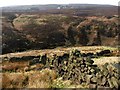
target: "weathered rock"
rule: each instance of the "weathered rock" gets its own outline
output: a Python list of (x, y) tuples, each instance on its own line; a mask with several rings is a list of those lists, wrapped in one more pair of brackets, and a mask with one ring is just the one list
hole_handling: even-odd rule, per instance
[[(45, 62), (44, 64), (49, 66), (47, 67), (50, 67), (50, 69), (54, 69), (58, 75), (58, 77), (62, 77), (65, 80), (71, 80), (73, 83), (78, 84), (82, 84), (84, 83), (92, 85), (89, 87), (93, 87), (96, 88), (98, 86), (108, 87), (112, 88), (116, 88), (120, 85), (120, 77), (117, 71), (116, 71), (117, 69), (111, 65), (110, 65), (107, 63), (104, 65), (100, 67), (99, 68), (96, 64), (95, 65), (93, 60), (91, 60), (91, 57), (82, 57), (80, 53), (76, 50), (77, 51), (74, 51), (68, 54), (65, 54), (68, 56), (62, 55), (64, 56), (60, 56), (54, 55), (55, 56), (51, 59), (48, 59), (48, 58), (44, 56), (44, 60), (46, 61), (42, 61), (42, 63)], [(119, 80), (117, 80), (118, 78)]]
[(94, 75), (91, 79), (92, 84), (93, 83), (97, 83), (97, 79)]
[(90, 83), (89, 88), (96, 88), (98, 86), (95, 84), (91, 84)]
[(114, 86), (111, 80), (109, 78), (108, 81), (110, 88), (113, 88)]
[(106, 77), (103, 77), (102, 80), (101, 85), (105, 85), (105, 84), (107, 81)]
[(90, 70), (92, 74), (93, 73), (96, 71), (93, 69)]
[(87, 84), (90, 84), (90, 81), (92, 77), (92, 75), (86, 75), (86, 80)]
[(113, 78), (112, 76), (111, 81), (116, 89), (117, 87), (118, 89), (119, 84), (118, 86), (118, 81), (114, 76)]
[(109, 74), (108, 70), (104, 70), (103, 75), (106, 76)]

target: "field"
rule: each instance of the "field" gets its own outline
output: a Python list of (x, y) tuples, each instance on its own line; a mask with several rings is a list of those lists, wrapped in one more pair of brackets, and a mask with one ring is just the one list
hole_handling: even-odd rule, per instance
[[(77, 47), (61, 48), (61, 47), (54, 49), (38, 50), (34, 50), (17, 53), (12, 53), (1, 55), (0, 56), (2, 59), (3, 60), (2, 65), (2, 71), (3, 79), (2, 86), (6, 88), (90, 88), (88, 87), (94, 88), (95, 83), (94, 85), (86, 83), (78, 84), (74, 83), (75, 81), (71, 79), (66, 80), (62, 79), (63, 77), (64, 76), (59, 76), (56, 70), (57, 69), (51, 69), (50, 67), (46, 67), (44, 66), (46, 65), (41, 62), (36, 62), (34, 63), (33, 61), (37, 59), (41, 59), (37, 57), (40, 56), (47, 54), (47, 58), (48, 57), (52, 59), (53, 55), (62, 56), (65, 54), (75, 50), (78, 50), (82, 53), (94, 53), (100, 52), (105, 50), (109, 50), (112, 52), (108, 54), (110, 55), (106, 55), (95, 57), (92, 58), (94, 62), (93, 64), (98, 65), (98, 67), (101, 67), (107, 63), (109, 64), (113, 64), (120, 63), (120, 53), (118, 52), (118, 48), (113, 47), (97, 46), (86, 46), (82, 47)], [(30, 64), (31, 61), (34, 64)], [(100, 87), (104, 87), (106, 86), (102, 86)], [(98, 85), (97, 87), (99, 87)], [(31, 57), (33, 58), (30, 58)]]

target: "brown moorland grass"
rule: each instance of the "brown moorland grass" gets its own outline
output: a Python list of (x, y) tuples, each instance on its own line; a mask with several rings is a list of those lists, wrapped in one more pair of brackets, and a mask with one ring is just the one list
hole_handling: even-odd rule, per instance
[(49, 55), (49, 54), (53, 53), (52, 54), (56, 53), (54, 54), (60, 55), (66, 52), (68, 52), (74, 49), (77, 49), (81, 51), (81, 53), (85, 53), (92, 52), (90, 53), (100, 52), (100, 51), (108, 49), (112, 51), (116, 51), (116, 53), (120, 53), (118, 52), (118, 48), (116, 47), (102, 46), (77, 46), (73, 47), (66, 47), (64, 48), (58, 47), (54, 49), (50, 49), (38, 50), (30, 50), (22, 52), (12, 53), (11, 53), (0, 55), (0, 58), (9, 57), (7, 58), (15, 57), (30, 56), (37, 56), (41, 54), (45, 54), (45, 53)]
[(51, 85), (54, 79), (56, 79), (56, 73), (54, 71), (47, 69), (45, 69), (41, 71), (31, 71), (22, 73), (16, 72), (18, 73), (12, 73), (14, 72), (10, 73), (9, 72), (3, 73), (2, 77), (3, 75), (2, 80), (2, 88), (50, 88)]

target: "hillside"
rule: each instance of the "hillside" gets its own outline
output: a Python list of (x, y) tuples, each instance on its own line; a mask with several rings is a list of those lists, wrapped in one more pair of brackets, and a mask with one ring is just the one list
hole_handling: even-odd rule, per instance
[(20, 6), (6, 7), (2, 7), (3, 14), (1, 18), (2, 20), (2, 42), (3, 42), (2, 46), (3, 50), (3, 54), (5, 53), (23, 51), (31, 49), (41, 49), (54, 48), (60, 46), (68, 47), (69, 46), (91, 46), (98, 45), (111, 46), (115, 46), (119, 44), (118, 42), (119, 34), (118, 27), (119, 29), (118, 19), (119, 21), (117, 6), (107, 5), (86, 4), (71, 4), (65, 5), (67, 4), (60, 5), (56, 5), (52, 4), (54, 5), (30, 5)]
[(0, 82), (1, 84), (0, 88), (15, 88), (13, 89), (20, 88), (56, 88), (54, 89), (61, 88), (82, 88), (86, 89), (89, 88), (90, 90), (94, 88), (98, 90), (100, 88), (108, 89), (110, 88), (115, 90), (120, 88), (120, 76), (119, 72), (120, 64), (120, 34), (119, 27), (120, 29), (119, 20), (120, 18), (118, 14), (118, 6), (107, 5), (85, 4), (68, 4), (56, 5), (52, 5), (27, 5), (23, 6), (3, 7), (3, 12), (1, 17), (0, 15), (0, 19), (2, 19), (2, 35), (0, 36), (2, 43), (2, 55), (0, 55), (2, 62), (0, 62), (1, 68), (2, 69), (0, 74), (2, 78)]
[(85, 17), (75, 16), (71, 16), (59, 14), (46, 14), (48, 15), (42, 14), (44, 15), (36, 14), (20, 14), (16, 16), (16, 14), (8, 14), (8, 16), (3, 16), (3, 23), (2, 21), (3, 28), (2, 26), (3, 32), (2, 36), (3, 38), (3, 53), (14, 52), (18, 51), (22, 51), (30, 49), (39, 49), (54, 48), (58, 46), (83, 46), (98, 45), (111, 46), (115, 46), (119, 44), (118, 41), (119, 32), (118, 29), (118, 19), (120, 19), (116, 16), (107, 17), (105, 16), (89, 16)]

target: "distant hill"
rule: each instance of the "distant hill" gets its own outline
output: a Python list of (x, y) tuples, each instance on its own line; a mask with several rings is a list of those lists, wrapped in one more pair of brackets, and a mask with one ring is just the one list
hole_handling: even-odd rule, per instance
[(3, 53), (8, 53), (12, 52), (23, 51), (31, 49), (39, 49), (54, 48), (60, 46), (66, 46), (64, 47), (73, 46), (95, 46), (93, 45), (115, 46), (119, 44), (118, 41), (119, 36), (120, 38), (120, 33), (118, 29), (118, 27), (120, 27), (118, 23), (118, 19), (120, 19), (118, 15), (118, 7), (116, 6), (110, 5), (106, 5), (86, 4), (67, 4), (69, 5), (64, 4), (58, 5), (53, 4), (49, 5), (27, 5), (23, 6), (3, 7), (2, 9), (3, 13), (2, 14), (2, 20), (2, 45)]
[(91, 4), (50, 4), (46, 5), (30, 5), (16, 6), (2, 7), (2, 11), (3, 13), (10, 12), (25, 13), (43, 13), (47, 14), (45, 13), (58, 14), (65, 14), (74, 15), (81, 16), (92, 15), (90, 16), (94, 15), (101, 16), (99, 15), (103, 16), (101, 15), (109, 16), (118, 14), (118, 6), (111, 5), (107, 5)]
[(110, 5), (106, 5), (92, 4), (49, 4), (47, 5), (30, 5), (16, 6), (2, 7), (3, 12), (35, 12), (45, 10), (61, 9), (82, 9), (80, 10), (88, 9), (88, 10), (92, 8), (94, 8), (99, 9), (97, 8), (102, 9), (109, 9), (107, 10), (114, 9), (115, 10), (117, 6)]

